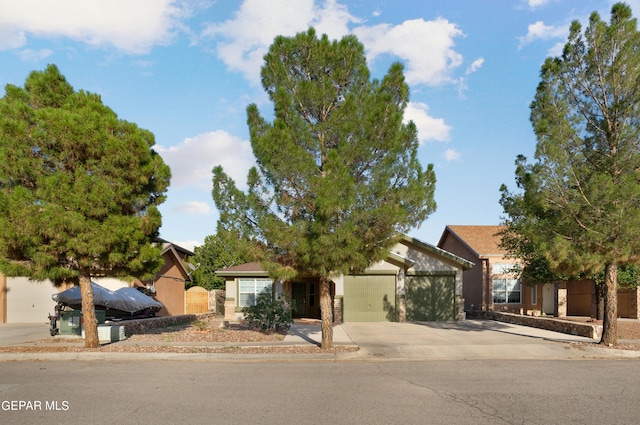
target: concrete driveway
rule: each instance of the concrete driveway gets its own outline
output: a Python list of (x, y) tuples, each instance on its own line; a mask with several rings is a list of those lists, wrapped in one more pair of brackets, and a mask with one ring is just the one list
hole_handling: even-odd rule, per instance
[(41, 340), (44, 339), (50, 339), (49, 328), (49, 323), (4, 323), (0, 324), (0, 346), (7, 346)]
[(457, 322), (400, 323), (381, 322), (377, 323), (347, 323), (339, 325), (347, 336), (360, 347), (360, 358), (381, 359), (549, 359), (558, 359), (591, 357), (584, 348), (571, 346), (571, 342), (593, 342), (592, 339), (499, 322), (468, 320)]

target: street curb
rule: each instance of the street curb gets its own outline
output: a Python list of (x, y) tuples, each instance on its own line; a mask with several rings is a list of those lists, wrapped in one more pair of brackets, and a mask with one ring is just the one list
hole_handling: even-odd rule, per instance
[(49, 353), (45, 352), (33, 353), (0, 353), (0, 362), (35, 361), (210, 361), (214, 362), (219, 361), (231, 362), (236, 361), (240, 362), (281, 361), (292, 362), (353, 360), (360, 356), (359, 350), (350, 352), (334, 353), (299, 354), (248, 354), (226, 353), (153, 353), (145, 352), (141, 353), (95, 352), (63, 352)]

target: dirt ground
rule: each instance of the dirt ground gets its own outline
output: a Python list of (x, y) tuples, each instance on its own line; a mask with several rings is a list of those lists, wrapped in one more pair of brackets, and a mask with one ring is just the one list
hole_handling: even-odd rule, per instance
[[(0, 347), (0, 352), (144, 352), (167, 353), (225, 353), (248, 354), (298, 354), (331, 353), (355, 351), (358, 347), (348, 346), (336, 346), (332, 349), (322, 350), (317, 346), (311, 344), (299, 345), (272, 345), (258, 346), (259, 343), (275, 343), (283, 341), (286, 333), (269, 332), (265, 333), (238, 323), (230, 323), (227, 327), (222, 326), (222, 320), (214, 318), (205, 318), (192, 323), (159, 329), (155, 329), (142, 334), (135, 334), (123, 341), (102, 345), (97, 348), (85, 348), (81, 339), (71, 340), (59, 336), (29, 344), (7, 347)], [(207, 343), (216, 345), (207, 347)]]
[[(274, 345), (256, 346), (249, 343), (282, 342), (286, 334), (273, 332), (265, 333), (234, 322), (223, 328), (221, 319), (208, 318), (189, 324), (159, 329), (142, 334), (133, 335), (125, 341), (103, 345), (94, 349), (83, 348), (82, 339), (70, 344), (68, 339), (57, 337), (19, 346), (0, 347), (0, 352), (128, 352), (209, 353), (268, 354), (280, 353), (287, 354), (297, 354), (331, 352), (343, 352), (356, 350), (358, 348), (347, 346), (337, 346), (330, 350), (323, 351), (316, 345)], [(618, 320), (618, 334), (619, 344), (613, 348), (640, 351), (640, 320)], [(601, 326), (601, 321), (588, 321)], [(207, 346), (206, 343), (215, 343), (217, 346)]]
[[(612, 348), (628, 350), (640, 351), (640, 320), (620, 319), (617, 323), (618, 344)], [(566, 320), (584, 321), (585, 322), (596, 325), (602, 325), (602, 320), (582, 319), (573, 319), (570, 318)], [(594, 346), (605, 348), (607, 347), (594, 343)]]

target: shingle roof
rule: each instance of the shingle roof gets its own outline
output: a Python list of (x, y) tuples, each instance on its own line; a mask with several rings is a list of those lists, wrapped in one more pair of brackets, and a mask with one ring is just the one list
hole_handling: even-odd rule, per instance
[(265, 271), (262, 267), (259, 262), (248, 262), (250, 263), (245, 263), (237, 265), (222, 269), (222, 270), (227, 272), (244, 271), (242, 272), (251, 271)]
[(507, 254), (507, 251), (499, 247), (500, 237), (496, 234), (504, 229), (504, 226), (492, 225), (448, 225), (445, 231), (445, 235), (447, 230), (456, 236), (465, 243), (480, 257), (492, 255), (502, 255)]
[(215, 271), (217, 274), (222, 276), (247, 275), (251, 274), (256, 276), (267, 275), (267, 272), (263, 268), (259, 262), (251, 262), (247, 263), (241, 264)]

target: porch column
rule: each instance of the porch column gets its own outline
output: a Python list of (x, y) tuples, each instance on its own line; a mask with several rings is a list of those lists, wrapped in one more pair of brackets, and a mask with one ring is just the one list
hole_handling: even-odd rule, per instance
[(397, 318), (399, 322), (406, 322), (406, 300), (405, 295), (398, 295), (398, 318)]
[(225, 313), (224, 315), (224, 319), (227, 320), (235, 321), (236, 319), (235, 308), (236, 310), (235, 299), (233, 298), (226, 298), (224, 304), (224, 309)]
[(555, 284), (556, 294), (556, 317), (567, 317), (567, 282), (560, 282)]
[(333, 322), (336, 323), (343, 323), (343, 300), (342, 296), (334, 296), (333, 299)]

